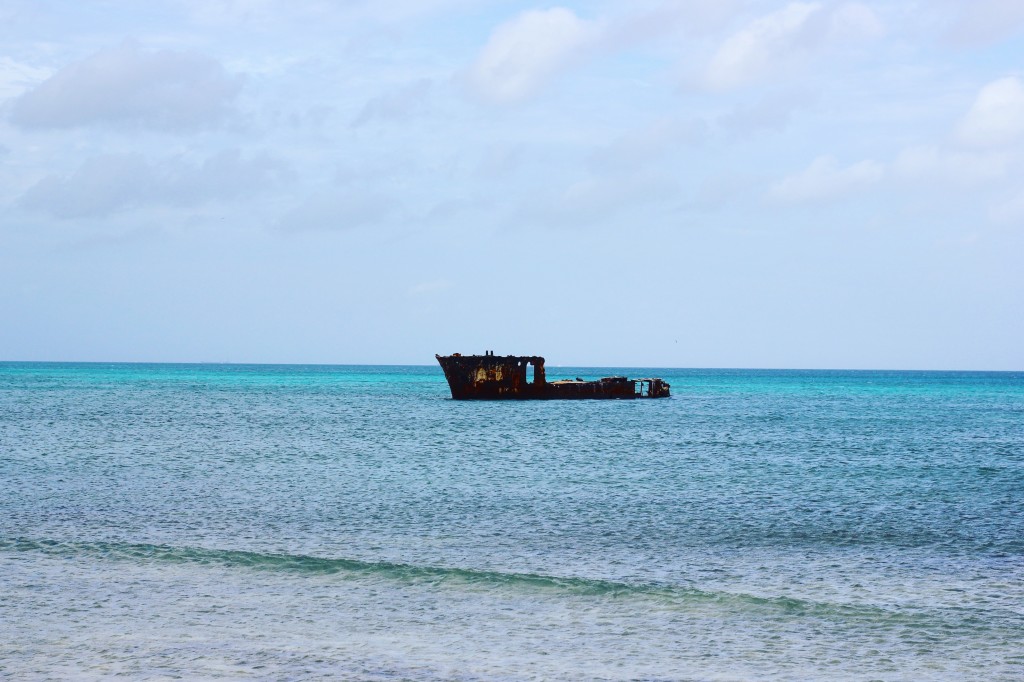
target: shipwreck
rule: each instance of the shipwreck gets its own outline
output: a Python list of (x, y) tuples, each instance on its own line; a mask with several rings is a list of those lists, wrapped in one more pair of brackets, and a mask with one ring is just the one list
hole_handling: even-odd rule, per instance
[(493, 351), (485, 351), (485, 355), (464, 355), (457, 353), (445, 356), (435, 355), (447, 379), (454, 400), (594, 399), (617, 399), (662, 398), (670, 396), (670, 384), (659, 378), (630, 379), (622, 376), (611, 376), (589, 381), (578, 378), (547, 382), (543, 356), (496, 356)]

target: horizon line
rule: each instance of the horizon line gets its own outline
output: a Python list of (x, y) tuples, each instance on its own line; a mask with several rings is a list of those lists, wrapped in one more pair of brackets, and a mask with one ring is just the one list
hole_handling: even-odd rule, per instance
[[(0, 365), (9, 364), (57, 364), (80, 365), (168, 365), (191, 366), (254, 366), (277, 367), (422, 367), (426, 368), (435, 367), (440, 371), (440, 367), (432, 363), (336, 363), (314, 362), (256, 362), (214, 361), (86, 360), (14, 360), (0, 359)], [(683, 367), (648, 365), (622, 365), (610, 364), (600, 365), (546, 364), (547, 368), (605, 369), (614, 368), (715, 371), (814, 371), (827, 372), (961, 372), (984, 373), (1023, 373), (1024, 369), (956, 369), (876, 367), (871, 368), (829, 367), (755, 367), (695, 366)]]

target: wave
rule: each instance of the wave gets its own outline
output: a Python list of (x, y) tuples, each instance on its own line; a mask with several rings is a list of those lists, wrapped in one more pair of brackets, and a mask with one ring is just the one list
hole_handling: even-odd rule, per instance
[(69, 558), (84, 557), (102, 560), (207, 565), (262, 571), (315, 575), (341, 574), (389, 579), (398, 582), (456, 586), (475, 585), (483, 587), (524, 589), (535, 592), (549, 591), (557, 594), (617, 598), (635, 597), (652, 599), (662, 608), (709, 605), (721, 608), (763, 609), (771, 615), (882, 619), (892, 624), (918, 621), (921, 615), (873, 606), (826, 603), (789, 597), (768, 597), (655, 583), (634, 583), (578, 577), (561, 577), (536, 574), (365, 561), (345, 558), (329, 558), (313, 556), (105, 541), (70, 541), (0, 538), (0, 552), (29, 552)]
[(19, 552), (35, 552), (64, 556), (85, 556), (115, 560), (143, 560), (174, 563), (212, 564), (231, 567), (322, 575), (343, 573), (370, 574), (399, 579), (449, 580), (467, 583), (498, 584), (511, 584), (564, 590), (580, 594), (614, 594), (618, 592), (649, 591), (660, 589), (652, 585), (637, 585), (612, 581), (578, 578), (567, 578), (521, 573), (509, 573), (481, 570), (366, 561), (344, 558), (331, 558), (300, 555), (134, 543), (100, 541), (84, 542), (18, 538), (0, 540), (0, 551)]

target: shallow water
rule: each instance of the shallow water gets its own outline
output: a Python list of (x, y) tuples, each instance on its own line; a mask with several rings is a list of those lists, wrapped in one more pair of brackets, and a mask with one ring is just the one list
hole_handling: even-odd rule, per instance
[(437, 367), (0, 364), (0, 631), (0, 674), (18, 678), (185, 677), (514, 680), (525, 679), (1024, 679), (1024, 375), (1020, 373), (819, 372), (549, 368), (549, 376), (656, 375), (673, 383), (671, 400), (498, 403), (452, 402)]

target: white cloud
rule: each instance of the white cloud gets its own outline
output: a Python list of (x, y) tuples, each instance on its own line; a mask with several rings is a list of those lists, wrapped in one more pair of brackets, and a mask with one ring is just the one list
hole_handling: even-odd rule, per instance
[(11, 121), (24, 128), (67, 128), (103, 124), (167, 130), (190, 130), (213, 127), (221, 123), (228, 113), (230, 103), (240, 89), (240, 79), (227, 74), (221, 65), (211, 57), (193, 52), (147, 51), (129, 41), (116, 48), (103, 50), (79, 62), (68, 65), (33, 89), (13, 101)]
[(847, 41), (876, 38), (885, 31), (882, 23), (871, 9), (859, 2), (827, 7), (820, 3), (793, 2), (776, 11), (755, 20), (725, 40), (713, 56), (707, 68), (705, 79), (708, 85), (715, 89), (729, 89), (750, 83), (792, 62), (797, 56), (823, 46), (830, 46)]
[(496, 103), (510, 103), (522, 100), (534, 94), (556, 74), (579, 58), (599, 40), (601, 31), (597, 23), (578, 18), (572, 11), (564, 8), (528, 11), (500, 26), (494, 31), (469, 72), (469, 83), (481, 97)]
[(998, 146), (1012, 142), (1024, 136), (1024, 87), (1017, 77), (1005, 77), (988, 84), (981, 89), (968, 113), (960, 124), (958, 131), (960, 139), (968, 144), (980, 146)]
[(47, 213), (62, 219), (103, 216), (120, 210), (150, 205), (177, 206), (193, 206), (221, 199), (229, 199), (264, 187), (284, 173), (283, 165), (267, 156), (246, 159), (236, 150), (226, 150), (195, 164), (176, 158), (153, 163), (140, 154), (111, 154), (95, 156), (85, 161), (77, 171), (66, 177), (51, 175), (39, 181), (22, 196), (19, 203), (25, 208)]
[(9, 57), (0, 57), (0, 100), (10, 98), (21, 94), (25, 91), (41, 82), (53, 74), (52, 70), (19, 62)]
[[(514, 103), (534, 95), (557, 74), (597, 53), (620, 51), (674, 32), (698, 32), (701, 27), (709, 31), (721, 25), (736, 9), (731, 2), (692, 2), (660, 3), (652, 10), (634, 9), (621, 15), (592, 20), (581, 19), (567, 8), (528, 11), (497, 28), (469, 71), (469, 83), (482, 98), (498, 103)], [(707, 84), (716, 89), (725, 89), (745, 84), (791, 61), (801, 52), (881, 36), (885, 30), (877, 15), (865, 4), (854, 2), (834, 5), (817, 2), (793, 2), (779, 10), (755, 20), (726, 40), (712, 58), (704, 77)]]
[(755, 79), (792, 51), (797, 44), (800, 32), (805, 29), (809, 19), (822, 8), (819, 4), (803, 3), (792, 3), (780, 10), (756, 20), (726, 40), (714, 55), (708, 68), (707, 77), (709, 84), (717, 88), (729, 88), (744, 84)]
[(1012, 159), (1008, 153), (999, 151), (982, 152), (954, 151), (934, 145), (922, 145), (904, 149), (899, 153), (892, 166), (894, 172), (897, 177), (905, 180), (933, 182), (937, 181), (957, 185), (975, 185), (1003, 178), (1007, 175)]
[(775, 200), (790, 203), (801, 203), (831, 199), (879, 182), (885, 176), (882, 164), (868, 160), (862, 161), (846, 167), (841, 167), (833, 157), (823, 156), (813, 161), (809, 167), (800, 172), (785, 178), (771, 187), (769, 194)]

